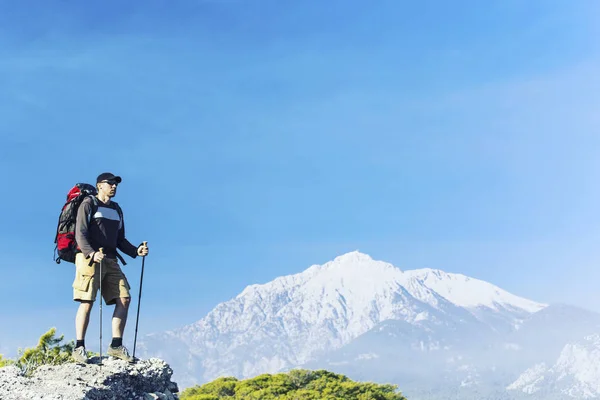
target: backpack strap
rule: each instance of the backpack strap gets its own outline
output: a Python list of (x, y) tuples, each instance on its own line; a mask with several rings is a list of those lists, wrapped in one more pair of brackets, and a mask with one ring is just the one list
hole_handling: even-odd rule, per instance
[(121, 226), (124, 224), (123, 212), (118, 203), (114, 202), (113, 202), (116, 206), (116, 208), (120, 218)]
[[(120, 229), (124, 224), (124, 219), (122, 210), (117, 202), (113, 202), (116, 206), (116, 208), (120, 218)], [(123, 257), (120, 254), (116, 249), (115, 251), (117, 256), (124, 266), (127, 264)]]
[[(95, 195), (92, 194), (92, 195), (87, 196), (92, 199), (92, 206), (89, 214), (87, 217), (88, 226), (90, 225), (93, 215), (97, 212), (98, 206), (98, 201)], [(94, 262), (94, 256), (90, 257), (90, 260), (88, 265), (91, 266)]]
[(95, 195), (91, 195), (88, 197), (91, 197), (92, 201), (92, 208), (89, 215), (88, 216), (88, 226), (91, 222), (91, 220), (93, 216), (97, 212), (98, 208), (98, 200)]
[(117, 250), (116, 253), (118, 259), (122, 262), (123, 266), (127, 265), (126, 261), (124, 259)]

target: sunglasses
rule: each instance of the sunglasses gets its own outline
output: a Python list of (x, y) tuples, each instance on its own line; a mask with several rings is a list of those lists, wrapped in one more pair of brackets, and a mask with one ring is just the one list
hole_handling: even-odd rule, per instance
[(110, 185), (110, 186), (115, 185), (116, 187), (119, 183), (117, 181), (113, 180), (104, 180), (106, 181), (102, 181), (102, 183), (106, 183)]

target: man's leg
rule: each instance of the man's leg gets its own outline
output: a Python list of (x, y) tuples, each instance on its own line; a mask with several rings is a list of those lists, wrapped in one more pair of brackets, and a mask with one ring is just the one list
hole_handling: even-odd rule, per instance
[(107, 354), (126, 361), (132, 362), (133, 358), (129, 354), (125, 346), (123, 346), (123, 335), (126, 323), (130, 298), (128, 297), (121, 297), (116, 299), (115, 308), (112, 321), (112, 333), (113, 335), (112, 342), (108, 349)]
[(76, 344), (72, 354), (75, 361), (82, 363), (86, 363), (88, 359), (86, 350), (85, 349), (85, 338), (93, 303), (92, 301), (81, 301), (77, 311), (75, 324), (76, 332)]
[(81, 341), (85, 340), (85, 338), (91, 312), (93, 305), (93, 301), (81, 301), (76, 315), (76, 340)]
[(88, 361), (87, 353), (85, 347), (85, 338), (90, 318), (91, 311), (98, 287), (98, 278), (96, 272), (96, 263), (90, 266), (89, 261), (84, 258), (82, 253), (78, 253), (75, 260), (76, 268), (75, 278), (73, 284), (73, 300), (80, 303), (76, 315), (75, 321), (76, 339), (77, 341), (72, 355), (75, 361), (83, 363)]
[(107, 351), (108, 355), (128, 361), (133, 361), (133, 358), (129, 355), (128, 351), (123, 344), (123, 336), (125, 329), (130, 301), (129, 285), (126, 278), (116, 260), (110, 263), (107, 269), (105, 299), (108, 304), (115, 305), (112, 321), (112, 342)]
[(112, 332), (113, 338), (122, 338), (125, 328), (128, 314), (128, 310), (130, 302), (130, 297), (125, 297), (116, 299), (115, 309), (113, 314), (112, 325)]

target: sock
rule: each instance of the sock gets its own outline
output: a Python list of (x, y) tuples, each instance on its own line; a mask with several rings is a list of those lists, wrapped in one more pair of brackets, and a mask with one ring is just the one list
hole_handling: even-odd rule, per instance
[(84, 347), (85, 347), (84, 340), (77, 340), (76, 343), (75, 348), (83, 346)]
[(116, 348), (120, 346), (122, 346), (122, 338), (113, 338), (112, 340), (111, 347)]

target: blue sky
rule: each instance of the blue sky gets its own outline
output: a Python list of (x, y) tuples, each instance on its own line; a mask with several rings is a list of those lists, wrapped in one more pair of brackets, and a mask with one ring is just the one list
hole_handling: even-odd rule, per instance
[[(116, 199), (124, 210), (128, 236), (134, 244), (146, 239), (152, 251), (146, 262), (139, 334), (173, 328), (198, 320), (219, 303), (235, 296), (248, 284), (261, 283), (320, 264), (348, 251), (359, 250), (404, 269), (432, 267), (485, 279), (511, 292), (543, 302), (567, 302), (600, 311), (600, 227), (600, 158), (599, 4), (594, 1), (504, 1), (418, 2), (183, 0), (174, 5), (164, 1), (101, 2), (0, 1), (0, 166), (4, 171), (0, 204), (0, 322), (0, 351), (10, 355), (18, 347), (30, 346), (52, 325), (71, 340), (76, 306), (71, 300), (73, 265), (53, 263), (54, 228), (67, 191), (75, 182), (92, 182), (100, 172), (111, 171), (124, 177)], [(124, 268), (133, 286), (134, 302), (125, 340), (133, 339), (141, 260), (131, 260)], [(88, 335), (89, 347), (94, 351), (98, 314), (96, 306)], [(104, 307), (106, 328), (112, 308)]]

